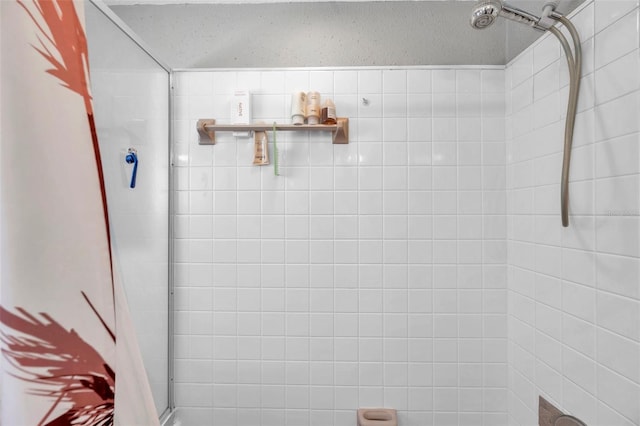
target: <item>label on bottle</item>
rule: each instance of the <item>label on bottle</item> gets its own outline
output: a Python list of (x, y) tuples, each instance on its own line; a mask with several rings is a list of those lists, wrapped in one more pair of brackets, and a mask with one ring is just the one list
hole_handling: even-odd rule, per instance
[(320, 106), (317, 104), (308, 104), (307, 107), (307, 116), (314, 116), (319, 117), (320, 115)]
[(264, 131), (256, 131), (254, 135), (254, 154), (253, 165), (269, 165), (268, 148), (268, 144), (267, 133)]
[(337, 123), (337, 119), (335, 109), (335, 107), (330, 106), (326, 106), (322, 108), (321, 118), (321, 122), (324, 124), (335, 124)]
[(317, 124), (321, 115), (320, 96), (320, 92), (308, 92), (307, 95), (306, 116), (308, 120), (309, 124)]

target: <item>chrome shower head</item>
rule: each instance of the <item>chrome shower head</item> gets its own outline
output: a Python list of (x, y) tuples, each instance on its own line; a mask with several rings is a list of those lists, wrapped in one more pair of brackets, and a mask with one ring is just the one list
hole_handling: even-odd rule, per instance
[(476, 29), (484, 29), (492, 25), (498, 16), (502, 17), (531, 26), (537, 29), (543, 30), (547, 29), (540, 26), (540, 18), (514, 7), (505, 4), (500, 0), (486, 0), (478, 3), (473, 9), (470, 21), (470, 25)]
[(502, 3), (499, 1), (484, 1), (477, 4), (475, 8), (473, 9), (470, 21), (471, 26), (476, 29), (484, 29), (492, 25), (502, 9)]

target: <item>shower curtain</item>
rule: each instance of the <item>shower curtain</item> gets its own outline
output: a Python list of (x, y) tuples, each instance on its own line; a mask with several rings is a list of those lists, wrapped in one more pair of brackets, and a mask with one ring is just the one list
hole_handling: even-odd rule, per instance
[(0, 425), (156, 425), (158, 420), (127, 309), (124, 293), (117, 276), (111, 249), (105, 190), (88, 80), (89, 74), (82, 0), (13, 0), (0, 2), (0, 118), (0, 336), (1, 356)]

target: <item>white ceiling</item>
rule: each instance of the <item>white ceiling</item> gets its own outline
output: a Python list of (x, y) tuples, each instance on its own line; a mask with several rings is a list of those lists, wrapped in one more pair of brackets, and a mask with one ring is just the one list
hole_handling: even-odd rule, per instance
[[(489, 29), (480, 32), (469, 27), (469, 16), (475, 0), (170, 0), (104, 0), (146, 43), (163, 60), (173, 68), (223, 68), (333, 66), (430, 65), (503, 65), (520, 52), (542, 33), (502, 18)], [(537, 14), (547, 0), (505, 0), (515, 6)], [(562, 0), (558, 9), (565, 14), (584, 0)], [(320, 34), (327, 36), (330, 48), (318, 48)]]

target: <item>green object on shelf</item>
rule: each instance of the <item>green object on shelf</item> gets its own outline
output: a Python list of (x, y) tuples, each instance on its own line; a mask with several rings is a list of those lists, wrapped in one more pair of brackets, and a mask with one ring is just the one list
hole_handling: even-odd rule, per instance
[(275, 121), (273, 124), (273, 133), (274, 155), (274, 174), (275, 176), (279, 176), (279, 154), (277, 144), (276, 131), (276, 127), (277, 125)]

